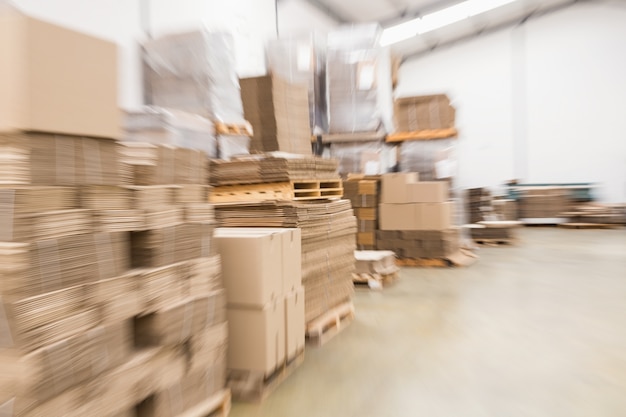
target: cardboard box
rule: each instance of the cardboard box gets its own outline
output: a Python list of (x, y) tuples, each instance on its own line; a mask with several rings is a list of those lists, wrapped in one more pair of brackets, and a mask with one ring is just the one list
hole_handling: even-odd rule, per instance
[(270, 301), (279, 299), (283, 292), (282, 239), (281, 233), (269, 230), (231, 229), (217, 228), (214, 235), (215, 243), (222, 260), (222, 275), (229, 305), (235, 305), (261, 308)]
[(407, 184), (417, 183), (419, 180), (419, 174), (416, 172), (412, 172), (408, 173), (391, 173), (382, 175), (381, 180), (382, 193), (381, 198), (381, 203), (407, 203), (411, 202)]
[(379, 220), (379, 225), (381, 230), (416, 230), (420, 228), (421, 214), (421, 204), (383, 204), (385, 203), (379, 205), (379, 211), (380, 215)]
[(269, 376), (285, 359), (286, 340), (285, 335), (286, 328), (285, 321), (285, 300), (281, 298), (268, 303), (263, 309), (249, 308), (228, 307), (227, 312), (229, 341), (228, 342), (228, 368), (235, 370), (257, 371)]
[(285, 297), (285, 302), (286, 354), (287, 360), (293, 359), (298, 353), (304, 350), (305, 344), (305, 306), (304, 287), (301, 286), (295, 290), (289, 293)]
[(71, 134), (75, 135), (114, 138), (120, 138), (120, 116), (117, 99), (117, 46), (113, 43), (32, 18), (6, 7), (0, 11), (0, 89), (0, 131), (29, 130)]
[(447, 201), (449, 196), (449, 187), (447, 182), (443, 181), (426, 181), (409, 184), (407, 185), (410, 202), (421, 203), (441, 203)]
[(374, 232), (361, 232), (357, 233), (357, 245), (374, 245), (376, 241)]
[(453, 207), (452, 202), (446, 202), (442, 203), (420, 203), (421, 219), (419, 230), (441, 230), (450, 228), (452, 225), (452, 213)]
[(362, 220), (357, 218), (357, 231), (360, 232), (374, 232), (377, 228), (377, 221), (375, 220)]
[(358, 208), (354, 209), (355, 215), (356, 216), (358, 220), (376, 220), (377, 218), (377, 210), (374, 206), (374, 208)]

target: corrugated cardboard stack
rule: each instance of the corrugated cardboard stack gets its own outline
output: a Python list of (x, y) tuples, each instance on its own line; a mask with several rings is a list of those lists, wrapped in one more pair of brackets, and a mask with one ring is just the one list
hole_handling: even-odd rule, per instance
[(158, 145), (169, 145), (183, 148), (201, 150), (210, 158), (217, 158), (217, 140), (215, 136), (215, 128), (212, 121), (197, 114), (189, 113), (178, 110), (166, 109), (153, 106), (145, 106), (140, 110), (125, 113), (124, 122), (124, 140), (147, 143)]
[(575, 204), (571, 198), (571, 191), (565, 188), (557, 187), (537, 187), (533, 188), (529, 187), (520, 190), (520, 194), (518, 202), (519, 206), (519, 217), (523, 219), (530, 218), (537, 218), (552, 219), (561, 217), (561, 213), (569, 211)]
[(377, 249), (392, 250), (400, 257), (409, 258), (445, 258), (457, 252), (460, 247), (460, 229), (453, 226), (452, 221), (453, 202), (448, 201), (449, 193), (447, 182), (437, 181), (432, 182), (418, 181), (419, 177), (418, 173), (396, 173), (382, 175), (381, 186), (382, 190), (381, 197), (379, 226), (381, 230), (377, 234)]
[[(133, 413), (138, 404), (148, 397), (155, 398), (181, 379), (194, 380), (193, 390), (201, 390), (199, 398), (204, 399), (212, 390), (224, 388), (225, 354), (217, 355), (209, 344), (226, 344), (226, 328), (209, 340), (205, 339), (204, 328), (225, 315), (225, 306), (210, 300), (212, 294), (221, 294), (219, 258), (211, 254), (212, 209), (207, 211), (205, 175), (188, 169), (169, 174), (161, 162), (175, 170), (175, 166), (194, 167), (194, 151), (176, 152), (162, 160), (149, 152), (147, 170), (135, 170), (113, 140), (99, 137), (117, 137), (119, 122), (117, 118), (116, 45), (23, 16), (0, 7), (0, 49), (19, 52), (27, 71), (3, 71), (15, 62), (11, 59), (0, 61), (0, 83), (23, 87), (0, 97), (0, 115), (9, 117), (0, 121), (1, 174), (0, 209), (0, 415), (12, 417), (41, 416), (112, 416)], [(183, 411), (176, 395), (175, 404), (144, 415), (175, 415)], [(135, 341), (160, 346), (135, 348)], [(31, 77), (22, 83), (13, 78), (17, 76)], [(19, 108), (19, 116), (7, 110)], [(55, 133), (23, 133), (32, 130)], [(188, 213), (195, 223), (184, 221)], [(28, 45), (18, 44), (23, 39), (29, 39)]]
[(444, 94), (420, 96), (398, 98), (394, 102), (394, 116), (397, 131), (408, 132), (420, 130), (443, 129), (454, 128), (455, 122), (455, 108), (451, 106), (449, 98)]
[(257, 378), (262, 381), (303, 353), (305, 334), (305, 302), (301, 276), (301, 234), (299, 229), (221, 228), (216, 231), (216, 245), (223, 261), (223, 273), (228, 305), (227, 311), (229, 332), (228, 360), (229, 384), (236, 396), (245, 396), (245, 390), (252, 379)]
[(330, 33), (328, 37), (327, 69), (327, 86), (329, 133), (342, 133), (371, 132), (381, 130), (388, 132), (392, 130), (392, 116), (393, 112), (391, 72), (391, 61), (389, 49), (377, 47), (380, 27), (375, 24), (346, 26)]
[(307, 86), (290, 83), (282, 79), (277, 75), (240, 79), (245, 116), (252, 124), (254, 133), (250, 149), (263, 152), (272, 151), (280, 151), (300, 154), (311, 155), (311, 131), (309, 123), (309, 102)]
[(376, 250), (376, 231), (378, 227), (379, 186), (381, 181), (377, 178), (371, 178), (365, 179), (355, 178), (349, 179), (343, 183), (345, 198), (350, 200), (352, 206), (357, 220), (357, 246), (358, 250)]
[(518, 220), (517, 201), (512, 199), (505, 199), (500, 198), (492, 200), (492, 204), (495, 216), (500, 220), (507, 221), (514, 221)]
[(350, 299), (353, 292), (352, 278), (351, 274), (354, 270), (354, 260), (356, 221), (348, 200), (303, 203), (295, 202), (272, 202), (220, 205), (216, 207), (216, 216), (220, 227), (284, 227), (301, 229), (302, 241), (302, 282), (305, 289), (305, 310), (307, 323), (339, 304)]
[[(250, 139), (249, 124), (245, 121), (238, 77), (236, 72), (233, 35), (226, 33), (197, 30), (192, 32), (170, 34), (145, 42), (143, 48), (145, 89), (148, 103), (157, 106), (169, 109), (176, 109), (205, 117), (214, 122), (216, 126), (215, 135), (217, 139), (219, 158), (229, 159), (232, 155), (249, 154)], [(209, 152), (214, 150), (209, 146)]]
[(469, 223), (477, 223), (485, 219), (485, 215), (489, 215), (492, 210), (492, 198), (491, 193), (487, 188), (471, 188), (466, 190), (466, 210), (469, 221)]

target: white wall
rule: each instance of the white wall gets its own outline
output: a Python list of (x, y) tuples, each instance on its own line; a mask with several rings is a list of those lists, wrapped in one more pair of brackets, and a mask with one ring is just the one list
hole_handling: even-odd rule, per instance
[(314, 32), (325, 34), (332, 30), (338, 26), (338, 22), (310, 4), (303, 0), (279, 0), (277, 9), (278, 15), (278, 29), (279, 37), (283, 38), (304, 36)]
[(462, 186), (495, 186), (508, 179), (517, 178), (527, 182), (599, 182), (598, 197), (605, 201), (626, 201), (626, 108), (626, 48), (623, 43), (626, 38), (626, 9), (605, 4), (583, 3), (552, 14), (528, 21), (524, 26), (505, 30), (440, 50), (406, 62), (400, 69), (398, 96), (447, 91), (457, 108), (457, 125), (460, 132), (459, 143), (460, 151), (459, 180)]

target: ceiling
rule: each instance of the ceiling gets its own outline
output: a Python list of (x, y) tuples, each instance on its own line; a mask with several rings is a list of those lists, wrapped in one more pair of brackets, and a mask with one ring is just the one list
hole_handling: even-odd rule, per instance
[[(593, 0), (518, 0), (486, 12), (392, 45), (392, 49), (397, 53), (406, 57), (424, 54), (438, 47), (456, 42), (507, 26), (518, 24), (529, 17), (550, 13), (578, 2)], [(379, 22), (383, 28), (437, 11), (460, 2), (462, 0), (305, 0), (341, 23)]]

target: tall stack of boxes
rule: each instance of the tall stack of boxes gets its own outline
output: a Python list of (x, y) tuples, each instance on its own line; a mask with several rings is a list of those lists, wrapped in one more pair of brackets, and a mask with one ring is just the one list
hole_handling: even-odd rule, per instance
[(520, 190), (518, 202), (519, 216), (522, 219), (542, 218), (547, 219), (552, 219), (561, 217), (561, 213), (569, 211), (575, 204), (571, 197), (571, 191), (567, 189), (559, 187), (528, 187)]
[(361, 179), (356, 178), (349, 179), (343, 183), (345, 198), (350, 200), (352, 206), (357, 220), (357, 250), (376, 250), (376, 231), (378, 227), (379, 184), (380, 180), (376, 178), (368, 179)]
[(489, 215), (492, 210), (492, 199), (491, 192), (486, 188), (471, 188), (466, 191), (466, 210), (468, 217), (470, 223), (477, 223), (485, 219), (485, 215)]
[(227, 312), (229, 331), (228, 363), (229, 381), (236, 395), (243, 395), (241, 383), (246, 384), (250, 375), (260, 376), (262, 380), (294, 359), (303, 352), (305, 332), (304, 293), (301, 270), (301, 229), (266, 228), (218, 228), (215, 237), (217, 247), (223, 261), (223, 274), (227, 297)]
[(460, 238), (459, 229), (453, 226), (452, 219), (453, 203), (448, 201), (449, 193), (447, 182), (437, 181), (419, 181), (419, 173), (395, 173), (383, 175), (381, 181), (382, 192), (381, 197), (379, 226), (380, 230), (377, 234), (377, 249), (394, 251), (399, 257), (410, 258), (442, 258), (450, 255), (459, 250)]
[[(140, 156), (129, 157), (112, 138), (119, 137), (116, 48), (113, 44), (23, 16), (17, 12), (1, 8), (0, 49), (10, 55), (0, 61), (2, 94), (0, 98), (0, 217), (0, 413), (4, 416), (115, 416), (120, 415), (175, 416), (224, 387), (226, 329), (224, 291), (221, 287), (220, 262), (212, 247), (213, 210), (206, 202), (205, 167), (191, 150), (152, 149), (147, 164)], [(177, 167), (188, 168), (173, 174)]]

